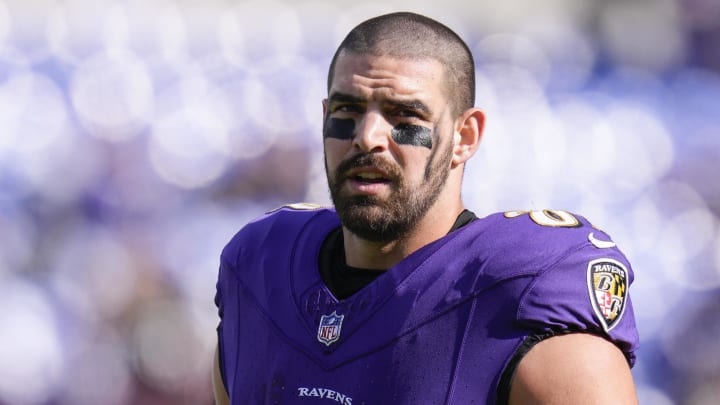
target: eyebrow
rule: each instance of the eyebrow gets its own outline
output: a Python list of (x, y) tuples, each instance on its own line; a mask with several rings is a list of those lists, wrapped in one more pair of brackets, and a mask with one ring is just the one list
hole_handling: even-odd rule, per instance
[[(428, 116), (432, 115), (430, 108), (424, 103), (418, 100), (400, 101), (402, 100), (387, 100), (383, 103), (393, 107), (414, 110)], [(328, 103), (346, 103), (363, 104), (368, 101), (364, 98), (344, 93), (332, 93), (328, 98)]]
[(425, 115), (430, 116), (432, 115), (430, 109), (427, 105), (420, 101), (416, 100), (404, 101), (390, 100), (386, 103), (392, 106), (417, 111)]
[(364, 103), (367, 101), (360, 97), (354, 96), (349, 94), (341, 93), (332, 93), (328, 98), (328, 103)]

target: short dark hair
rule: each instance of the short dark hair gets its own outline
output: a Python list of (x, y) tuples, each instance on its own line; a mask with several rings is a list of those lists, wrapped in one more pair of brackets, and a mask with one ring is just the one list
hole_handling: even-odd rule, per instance
[(398, 12), (380, 16), (364, 21), (351, 30), (339, 46), (330, 65), (327, 82), (329, 92), (334, 76), (336, 62), (342, 52), (364, 55), (388, 56), (407, 59), (431, 58), (440, 62), (446, 68), (446, 87), (456, 116), (474, 106), (475, 90), (475, 68), (472, 54), (466, 43), (452, 30), (438, 21), (418, 14), (407, 12)]

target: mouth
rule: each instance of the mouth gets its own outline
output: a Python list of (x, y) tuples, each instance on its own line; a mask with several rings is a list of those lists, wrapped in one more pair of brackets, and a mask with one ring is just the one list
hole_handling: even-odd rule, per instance
[(379, 184), (386, 183), (390, 182), (389, 176), (383, 172), (376, 169), (358, 169), (350, 171), (345, 177), (356, 182), (370, 184)]
[(372, 184), (386, 183), (390, 180), (376, 173), (361, 173), (356, 175), (348, 177), (351, 179), (358, 182)]

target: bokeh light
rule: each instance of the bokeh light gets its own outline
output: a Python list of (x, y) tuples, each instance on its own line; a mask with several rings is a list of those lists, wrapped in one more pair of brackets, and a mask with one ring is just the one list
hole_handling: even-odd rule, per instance
[(7, 403), (20, 404), (42, 403), (50, 399), (54, 391), (61, 383), (64, 366), (63, 350), (56, 321), (54, 316), (51, 302), (41, 288), (18, 277), (7, 276), (0, 280), (0, 326), (0, 401)]
[(142, 61), (126, 51), (117, 50), (103, 54), (94, 55), (80, 63), (73, 76), (70, 89), (72, 101), (77, 115), (85, 130), (94, 135), (111, 140), (124, 140), (136, 135), (148, 125), (154, 111), (154, 93), (150, 76)]

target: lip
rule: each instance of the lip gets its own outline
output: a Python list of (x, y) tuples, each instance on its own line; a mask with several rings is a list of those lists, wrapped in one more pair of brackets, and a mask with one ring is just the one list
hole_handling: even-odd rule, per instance
[(363, 173), (375, 174), (380, 176), (389, 182), (389, 175), (384, 171), (375, 167), (368, 166), (366, 167), (362, 167), (354, 168), (348, 171), (345, 175), (346, 178), (351, 179)]
[(388, 192), (390, 187), (388, 182), (371, 183), (359, 181), (353, 178), (348, 178), (345, 183), (346, 188), (349, 190), (351, 194), (362, 195), (379, 195)]
[[(360, 167), (349, 170), (345, 175), (346, 185), (353, 194), (377, 195), (387, 191), (390, 186), (390, 179), (388, 173), (375, 167)], [(363, 173), (374, 174), (382, 177), (383, 181), (373, 182), (367, 182), (359, 180), (356, 177)]]

